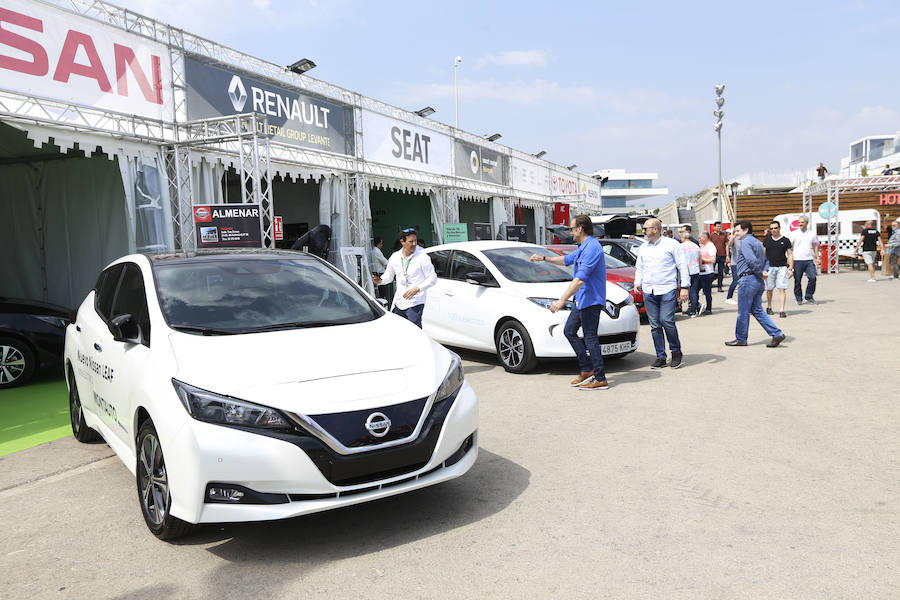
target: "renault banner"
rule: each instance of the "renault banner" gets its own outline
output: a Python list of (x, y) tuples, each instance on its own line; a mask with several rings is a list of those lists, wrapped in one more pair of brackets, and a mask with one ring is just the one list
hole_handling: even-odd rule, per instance
[(455, 139), (454, 144), (454, 174), (459, 177), (478, 180), (503, 185), (508, 185), (508, 157), (487, 149)]
[(192, 120), (254, 112), (267, 115), (269, 131), (273, 141), (296, 146), (347, 155), (353, 155), (353, 112), (350, 106), (301, 91), (283, 84), (269, 82), (225, 65), (213, 64), (199, 57), (185, 56), (187, 119)]

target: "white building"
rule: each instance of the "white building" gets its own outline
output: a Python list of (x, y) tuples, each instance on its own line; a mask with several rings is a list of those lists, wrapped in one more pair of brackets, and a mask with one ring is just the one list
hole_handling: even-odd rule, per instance
[(649, 172), (635, 173), (630, 173), (623, 169), (603, 169), (590, 174), (595, 178), (609, 178), (601, 187), (602, 199), (602, 210), (604, 214), (627, 214), (633, 212), (647, 212), (647, 207), (637, 201), (652, 197), (667, 195), (669, 191), (667, 187), (657, 187), (654, 182), (658, 179), (658, 174)]
[(868, 136), (850, 143), (849, 155), (841, 160), (841, 177), (857, 177), (862, 176), (862, 170), (865, 166), (868, 176), (880, 175), (887, 164), (894, 168), (900, 166), (900, 131), (894, 134)]

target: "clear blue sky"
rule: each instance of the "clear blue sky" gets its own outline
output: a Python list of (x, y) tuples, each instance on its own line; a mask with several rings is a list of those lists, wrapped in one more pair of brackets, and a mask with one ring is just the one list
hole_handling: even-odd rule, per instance
[(853, 138), (900, 131), (900, 56), (897, 52), (900, 10), (896, 2), (796, 2), (710, 3), (654, 2), (610, 3), (573, 0), (565, 2), (365, 2), (353, 0), (198, 0), (174, 3), (169, 0), (139, 0), (125, 4), (133, 9), (274, 63), (286, 64), (307, 56), (319, 65), (310, 75), (412, 110), (429, 104), (438, 110), (433, 119), (454, 123), (453, 58), (460, 54), (460, 127), (476, 134), (503, 133), (502, 142), (527, 152), (548, 151), (547, 158), (563, 165), (577, 163), (581, 172), (610, 168), (657, 172), (673, 197), (715, 184), (714, 83), (725, 82), (724, 176), (757, 171), (781, 171), (813, 167), (821, 160), (835, 172)]

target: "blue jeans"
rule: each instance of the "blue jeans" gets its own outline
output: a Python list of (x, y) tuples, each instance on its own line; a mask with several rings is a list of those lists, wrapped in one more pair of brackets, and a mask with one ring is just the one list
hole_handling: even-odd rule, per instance
[[(795, 297), (798, 302), (805, 297), (806, 300), (813, 300), (816, 288), (816, 268), (813, 260), (794, 260), (794, 293)], [(801, 278), (803, 274), (806, 274), (808, 281), (805, 296), (802, 293)]]
[(723, 281), (726, 268), (726, 257), (717, 255), (715, 264), (716, 268), (717, 278), (717, 289), (722, 292)]
[[(706, 301), (705, 311), (711, 311), (712, 295), (712, 283), (716, 274), (714, 273), (699, 274), (700, 286), (704, 294)], [(699, 308), (699, 301), (698, 303), (698, 310)]]
[(749, 316), (752, 314), (769, 336), (776, 337), (783, 333), (763, 310), (761, 297), (765, 287), (761, 278), (754, 275), (750, 275), (740, 278), (738, 286), (738, 315), (735, 328), (735, 338), (742, 342), (747, 342), (749, 323)]
[(407, 308), (409, 309), (400, 309), (395, 306), (392, 311), (392, 312), (405, 318), (420, 328), (422, 328), (422, 318), (425, 305), (424, 304), (420, 304)]
[(731, 265), (731, 272), (732, 280), (729, 286), (726, 298), (730, 300), (733, 296), (738, 284), (738, 278), (736, 270), (736, 265)]
[(682, 352), (675, 322), (675, 312), (677, 289), (676, 289), (661, 295), (650, 294), (644, 291), (644, 302), (656, 353), (658, 358), (666, 358), (665, 340), (668, 339), (670, 349), (673, 354)]
[[(593, 371), (596, 380), (601, 381), (606, 379), (601, 346), (598, 337), (598, 328), (602, 304), (580, 308), (572, 308), (564, 328), (564, 334), (575, 352), (582, 373), (587, 373)], [(579, 338), (577, 333), (580, 326), (582, 328), (584, 339)]]
[(689, 314), (699, 314), (699, 301), (700, 279), (700, 274), (692, 274), (690, 277), (689, 300)]

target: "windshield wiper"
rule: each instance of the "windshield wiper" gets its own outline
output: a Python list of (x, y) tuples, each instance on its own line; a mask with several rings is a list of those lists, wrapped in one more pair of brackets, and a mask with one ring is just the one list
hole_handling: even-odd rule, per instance
[(243, 329), (241, 333), (252, 333), (270, 331), (292, 329), (309, 328), (322, 327), (334, 325), (345, 324), (339, 321), (304, 321), (300, 322), (291, 322)]
[(203, 335), (233, 335), (241, 332), (238, 331), (225, 330), (199, 326), (183, 325), (170, 325), (171, 328), (179, 331), (199, 333)]

